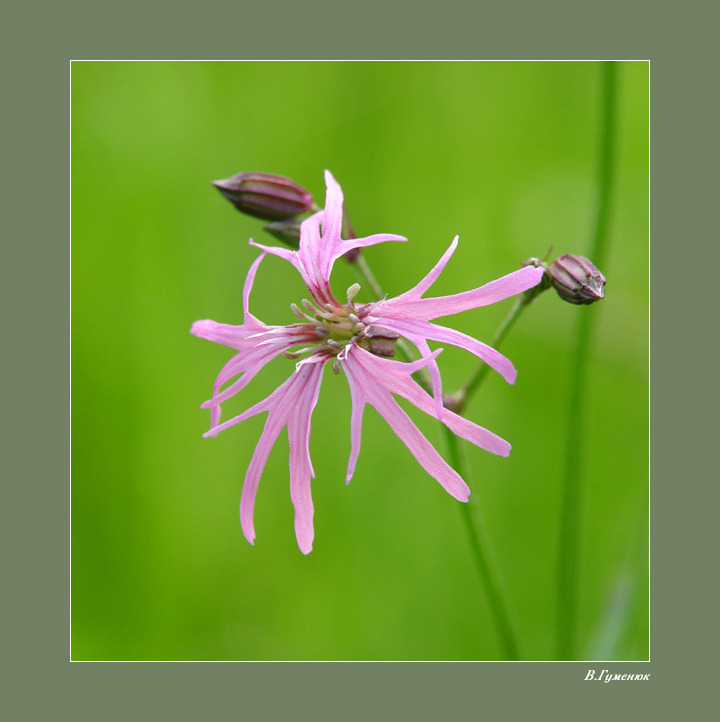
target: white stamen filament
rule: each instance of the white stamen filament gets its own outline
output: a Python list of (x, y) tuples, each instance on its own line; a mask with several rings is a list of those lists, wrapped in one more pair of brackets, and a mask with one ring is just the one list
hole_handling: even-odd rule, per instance
[(314, 351), (318, 348), (314, 344), (313, 346), (309, 346), (292, 351), (287, 350), (281, 354), (282, 356), (288, 359), (294, 360), (299, 358), (310, 351)]

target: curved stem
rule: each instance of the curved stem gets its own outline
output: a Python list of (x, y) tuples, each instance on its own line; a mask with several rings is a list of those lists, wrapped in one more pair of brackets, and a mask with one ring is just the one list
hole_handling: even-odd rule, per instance
[[(467, 503), (460, 505), (460, 510), (470, 543), (473, 556), (486, 590), (491, 610), (495, 619), (505, 659), (515, 661), (521, 658), (515, 629), (511, 619), (509, 606), (495, 559), (492, 550), (489, 536), (480, 507), (476, 500), (476, 495), (472, 495)], [(462, 451), (459, 439), (449, 428), (443, 426), (451, 465), (463, 478), (468, 484), (470, 475), (466, 457)]]
[[(574, 358), (571, 374), (567, 440), (558, 554), (557, 589), (557, 658), (570, 661), (576, 657), (577, 617), (577, 573), (580, 538), (580, 525), (583, 500), (584, 431), (586, 384), (592, 325), (596, 314), (585, 311), (579, 320)], [(613, 175), (613, 161), (615, 150), (615, 118), (617, 71), (615, 62), (605, 62), (602, 69), (602, 110), (598, 173), (599, 197), (589, 256), (597, 266), (604, 266)]]
[[(461, 414), (486, 376), (490, 367), (485, 363), (481, 361), (465, 384), (451, 397), (451, 406), (456, 413)], [(513, 306), (494, 335), (491, 346), (497, 350), (523, 310), (532, 302), (524, 295), (520, 295), (516, 300)]]
[(370, 288), (375, 301), (381, 300), (385, 295), (381, 287), (367, 263), (363, 254), (361, 253), (351, 264), (356, 273)]

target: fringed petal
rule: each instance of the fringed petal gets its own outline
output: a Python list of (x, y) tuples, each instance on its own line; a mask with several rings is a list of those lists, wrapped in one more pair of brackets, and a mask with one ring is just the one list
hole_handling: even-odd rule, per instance
[[(319, 392), (323, 363), (306, 366), (294, 374), (268, 397), (231, 421), (221, 426), (225, 428), (264, 411), (268, 412), (267, 420), (247, 471), (241, 497), (240, 516), (243, 532), (250, 543), (254, 543), (255, 535), (253, 518), (254, 504), (258, 483), (270, 452), (282, 429), (287, 425), (290, 450), (289, 464), (291, 496), (295, 510), (295, 528), (299, 547), (304, 554), (311, 552), (313, 537), (313, 508), (310, 490), (310, 480), (313, 474), (309, 451), (309, 442), (311, 418)], [(219, 426), (215, 432), (222, 430)]]
[[(435, 404), (433, 398), (428, 394), (411, 378), (411, 374), (422, 364), (428, 363), (438, 355), (439, 351), (435, 351), (430, 357), (411, 364), (407, 364), (374, 356), (362, 348), (356, 347), (351, 355), (356, 365), (362, 368), (368, 379), (390, 391), (401, 396), (428, 415), (435, 415)], [(511, 449), (510, 444), (495, 434), (445, 408), (441, 421), (457, 435), (485, 450), (501, 456), (508, 456)]]
[[(399, 320), (383, 318), (372, 322), (374, 326), (391, 330), (407, 338), (420, 349), (420, 343), (425, 340), (429, 340), (450, 344), (470, 352), (479, 358), (496, 371), (510, 384), (515, 384), (517, 373), (512, 363), (507, 358), (490, 346), (479, 341), (470, 336), (459, 331), (425, 321), (403, 319)], [(432, 373), (432, 365), (427, 366)], [(422, 355), (427, 354), (421, 350)]]
[(478, 288), (450, 296), (413, 300), (403, 299), (399, 297), (380, 302), (373, 307), (372, 313), (377, 316), (399, 319), (429, 320), (492, 304), (523, 292), (537, 285), (541, 280), (544, 272), (542, 268), (527, 266)]
[[(344, 366), (349, 383), (356, 388), (355, 397), (365, 403), (369, 403), (376, 409), (408, 448), (421, 466), (442, 485), (445, 490), (460, 501), (467, 501), (470, 493), (469, 488), (457, 472), (448, 465), (392, 397), (390, 391), (383, 385), (378, 384), (376, 378), (368, 373), (362, 364), (358, 362), (356, 352), (372, 355), (356, 347), (348, 357)], [(391, 388), (395, 379), (388, 379)]]

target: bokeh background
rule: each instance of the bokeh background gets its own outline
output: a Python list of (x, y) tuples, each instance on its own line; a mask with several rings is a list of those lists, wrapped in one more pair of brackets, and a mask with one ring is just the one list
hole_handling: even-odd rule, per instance
[[(349, 396), (345, 379), (327, 370), (312, 429), (316, 541), (311, 555), (302, 556), (294, 539), (284, 432), (270, 457), (257, 497), (255, 547), (242, 537), (237, 511), (244, 474), (265, 418), (260, 416), (211, 439), (202, 439), (210, 418), (200, 407), (231, 350), (190, 336), (189, 327), (199, 318), (240, 324), (243, 279), (257, 253), (246, 240), (274, 242), (254, 219), (239, 215), (208, 183), (249, 169), (288, 175), (324, 201), (323, 169), (330, 169), (343, 187), (348, 211), (359, 235), (388, 231), (408, 236), (409, 244), (387, 244), (366, 251), (367, 260), (390, 296), (404, 291), (430, 269), (457, 233), (461, 245), (433, 290), (437, 296), (469, 289), (512, 271), (528, 256), (588, 251), (596, 204), (601, 67), (595, 62), (404, 63), (386, 62), (73, 62), (72, 69), (72, 653), (75, 660), (495, 660), (502, 654), (482, 587), (473, 565), (458, 506), (421, 468), (373, 409), (367, 408), (359, 467), (349, 487), (343, 482), (349, 447)], [(467, 415), (513, 443), (508, 460), (469, 448), (473, 492), (482, 507), (528, 660), (554, 658), (557, 548), (571, 355), (580, 314), (597, 313), (589, 378), (579, 600), (580, 659), (648, 659), (648, 64), (629, 62), (618, 67), (618, 142), (610, 222), (606, 300), (592, 307), (571, 307), (548, 291), (525, 313), (502, 347), (519, 371), (515, 387), (491, 375)], [(295, 271), (280, 259), (267, 258), (259, 272), (252, 298), (254, 313), (270, 324), (292, 322), (288, 306), (307, 295)], [(512, 301), (445, 319), (447, 324), (489, 342)], [(291, 371), (291, 362), (278, 358), (226, 409), (225, 418), (270, 393)], [(456, 388), (475, 366), (471, 355), (448, 347), (439, 360), (447, 391)], [(338, 295), (355, 280), (352, 271), (338, 262), (332, 283)], [(412, 417), (434, 443), (443, 443), (436, 423), (416, 412)]]

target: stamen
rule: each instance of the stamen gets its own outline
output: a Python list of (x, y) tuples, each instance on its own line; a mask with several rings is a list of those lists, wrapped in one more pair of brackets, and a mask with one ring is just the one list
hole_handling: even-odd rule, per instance
[(316, 345), (312, 345), (301, 348), (296, 351), (284, 351), (281, 355), (285, 358), (292, 360), (295, 360), (301, 357), (311, 351), (315, 351), (318, 347)]
[(347, 290), (347, 296), (348, 302), (352, 302), (354, 298), (361, 289), (360, 284), (356, 283), (350, 286)]
[(326, 326), (322, 325), (315, 325), (315, 332), (318, 337), (325, 339), (329, 337), (329, 330)]
[(336, 308), (333, 304), (329, 303), (325, 303), (324, 306), (325, 309), (332, 313), (336, 312)]
[(358, 321), (355, 325), (355, 332), (360, 333), (365, 330), (366, 326), (364, 323)]
[(357, 325), (359, 323), (359, 319), (354, 313), (350, 313), (348, 317), (350, 321), (351, 321), (353, 325)]
[(302, 299), (302, 305), (310, 314), (314, 315), (319, 313), (319, 309), (316, 308), (311, 302), (306, 299)]
[(326, 344), (330, 347), (334, 349), (339, 351), (343, 348), (341, 344), (334, 340), (335, 339), (330, 339), (330, 338), (326, 340)]
[(297, 318), (301, 319), (305, 319), (306, 317), (305, 315), (299, 307), (295, 303), (291, 303), (290, 306), (291, 311)]

